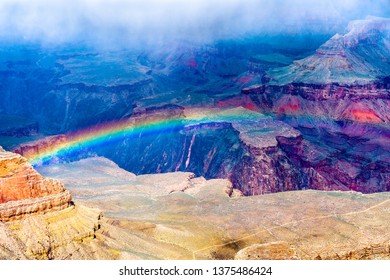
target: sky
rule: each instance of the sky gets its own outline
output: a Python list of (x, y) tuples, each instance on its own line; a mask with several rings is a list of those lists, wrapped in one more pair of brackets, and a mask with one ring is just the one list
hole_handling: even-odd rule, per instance
[(168, 40), (184, 39), (192, 41), (206, 41), (233, 38), (254, 34), (317, 32), (324, 30), (328, 32), (344, 27), (350, 20), (364, 18), (368, 15), (390, 17), (390, 8), (387, 0), (252, 0), (100, 0), (0, 0), (0, 40), (7, 40), (11, 39), (19, 41), (58, 44), (83, 41), (93, 44), (116, 44), (147, 43)]

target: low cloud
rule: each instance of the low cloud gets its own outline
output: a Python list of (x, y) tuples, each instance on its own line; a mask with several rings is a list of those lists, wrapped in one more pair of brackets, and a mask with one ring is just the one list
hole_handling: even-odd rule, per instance
[(346, 25), (349, 20), (363, 18), (368, 15), (390, 17), (390, 10), (387, 0), (366, 1), (362, 0), (326, 0), (322, 1), (300, 0), (223, 0), (118, 0), (108, 1), (98, 0), (0, 0), (0, 39), (5, 40), (12, 40), (56, 44), (79, 42), (86, 42), (92, 44), (123, 45), (141, 43), (159, 42), (167, 40), (182, 39), (193, 41), (206, 41), (244, 36), (248, 34), (284, 32), (293, 33), (308, 31), (331, 31)]

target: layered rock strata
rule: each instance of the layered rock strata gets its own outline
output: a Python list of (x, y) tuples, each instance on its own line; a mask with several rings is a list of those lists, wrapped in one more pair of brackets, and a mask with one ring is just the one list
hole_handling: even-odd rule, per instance
[(59, 135), (49, 136), (41, 139), (22, 144), (17, 147), (12, 151), (18, 154), (19, 154), (28, 159), (30, 159), (37, 155), (42, 154), (43, 154), (48, 151), (53, 147), (66, 143), (67, 139), (66, 135), (61, 134)]
[[(368, 193), (389, 190), (390, 184), (389, 174), (390, 170), (389, 137), (390, 109), (390, 74), (388, 41), (390, 37), (390, 20), (381, 18), (369, 17), (364, 20), (351, 22), (345, 35), (336, 35), (319, 47), (315, 53), (288, 66), (268, 71), (262, 82), (242, 89), (241, 96), (242, 103), (247, 104), (249, 98), (255, 105), (255, 110), (273, 114), (279, 119), (300, 131), (302, 136), (296, 139), (278, 138), (279, 145), (294, 165), (301, 173), (300, 187), (322, 190), (352, 190)], [(237, 102), (237, 97), (231, 97)], [(224, 103), (230, 103), (228, 98)]]
[(388, 109), (390, 105), (389, 91), (390, 85), (388, 81), (379, 82), (363, 85), (349, 85), (329, 84), (322, 85), (314, 84), (294, 83), (287, 85), (255, 85), (241, 90), (242, 94), (250, 97), (257, 109), (266, 112), (271, 112), (280, 115), (286, 114), (291, 115), (325, 116), (335, 120), (345, 120), (369, 123), (390, 123), (390, 117), (388, 113)]
[(300, 189), (300, 171), (292, 165), (291, 161), (281, 148), (277, 140), (277, 137), (295, 138), (300, 136), (300, 132), (282, 122), (278, 121), (261, 114), (249, 111), (243, 108), (236, 108), (226, 110), (231, 114), (239, 117), (230, 121), (231, 128), (238, 133), (240, 147), (243, 151), (242, 156), (236, 161), (234, 166), (228, 176), (232, 182), (234, 187), (242, 191), (244, 195), (254, 195)]
[(19, 219), (29, 214), (38, 213), (43, 213), (54, 210), (64, 209), (70, 206), (71, 202), (71, 196), (68, 190), (64, 188), (63, 184), (56, 180), (49, 178), (45, 178), (35, 171), (25, 158), (17, 154), (5, 151), (1, 148), (0, 153), (0, 220), (4, 222), (10, 220)]
[(112, 251), (117, 253), (114, 257), (125, 259), (331, 259), (386, 259), (390, 257), (388, 233), (390, 227), (389, 221), (389, 193), (362, 194), (357, 192), (323, 191), (308, 190), (304, 191), (283, 192), (259, 196), (243, 196), (225, 179), (207, 180), (190, 173), (181, 172), (136, 176), (120, 168), (112, 162), (103, 158), (90, 158), (76, 162), (50, 165), (38, 167), (41, 173), (58, 179), (67, 184), (77, 201), (90, 207), (99, 207), (106, 215), (101, 221), (101, 229), (94, 232), (97, 238), (90, 243), (85, 242), (86, 247), (96, 241), (104, 241)]

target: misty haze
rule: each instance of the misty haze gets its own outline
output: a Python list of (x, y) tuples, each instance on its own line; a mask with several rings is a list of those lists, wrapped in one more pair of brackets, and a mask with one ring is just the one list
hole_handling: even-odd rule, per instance
[(368, 1), (358, 0), (336, 1), (274, 0), (222, 1), (136, 0), (92, 1), (0, 0), (0, 259), (142, 259), (206, 259), (248, 260), (253, 259), (389, 259), (390, 199), (390, 9), (388, 0)]

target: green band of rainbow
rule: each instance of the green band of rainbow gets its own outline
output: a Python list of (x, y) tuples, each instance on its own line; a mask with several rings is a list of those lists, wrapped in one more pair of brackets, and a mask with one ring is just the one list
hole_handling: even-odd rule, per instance
[(171, 116), (160, 113), (147, 114), (143, 116), (105, 123), (86, 128), (66, 135), (66, 141), (48, 147), (25, 155), (33, 165), (38, 165), (48, 161), (54, 157), (68, 154), (86, 147), (93, 147), (111, 141), (125, 137), (140, 135), (142, 133), (150, 133), (157, 132), (172, 131), (173, 129), (200, 123), (221, 122), (250, 121), (265, 118), (262, 114), (247, 110), (243, 108), (239, 108), (219, 110), (211, 109), (207, 110), (203, 109), (192, 109), (182, 114), (178, 114)]

